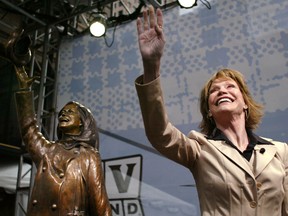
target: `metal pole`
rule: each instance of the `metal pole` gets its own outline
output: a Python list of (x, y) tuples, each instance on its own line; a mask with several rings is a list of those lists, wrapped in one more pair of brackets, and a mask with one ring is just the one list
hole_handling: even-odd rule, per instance
[(5, 0), (0, 0), (0, 2), (4, 3), (5, 4), (10, 7), (16, 11), (17, 11), (33, 20), (44, 26), (46, 25), (46, 23), (32, 15), (28, 13), (24, 10), (7, 1)]

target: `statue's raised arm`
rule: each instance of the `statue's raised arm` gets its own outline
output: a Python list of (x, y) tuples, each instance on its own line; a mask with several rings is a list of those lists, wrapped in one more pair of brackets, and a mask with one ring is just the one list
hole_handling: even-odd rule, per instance
[(14, 67), (15, 69), (20, 90), (29, 90), (34, 80), (38, 78), (36, 77), (32, 77), (32, 78), (28, 76), (24, 66), (17, 66), (15, 65)]

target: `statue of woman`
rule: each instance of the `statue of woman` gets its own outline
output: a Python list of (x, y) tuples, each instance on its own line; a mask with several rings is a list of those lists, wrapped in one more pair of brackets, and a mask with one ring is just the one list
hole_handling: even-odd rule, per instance
[(105, 186), (104, 179), (98, 147), (99, 143), (96, 123), (90, 111), (82, 105), (73, 101), (67, 103), (60, 111), (58, 117), (59, 122), (57, 127), (58, 141), (51, 141), (46, 139), (39, 130), (35, 117), (33, 98), (33, 93), (30, 88), (34, 78), (30, 78), (25, 71), (24, 67), (15, 67), (16, 72), (19, 83), (19, 90), (16, 94), (17, 110), (23, 141), (32, 159), (36, 166), (37, 170), (31, 196), (29, 200), (27, 214), (29, 216), (49, 216), (56, 215), (62, 216), (66, 215), (89, 216), (108, 216), (112, 215), (110, 205)]

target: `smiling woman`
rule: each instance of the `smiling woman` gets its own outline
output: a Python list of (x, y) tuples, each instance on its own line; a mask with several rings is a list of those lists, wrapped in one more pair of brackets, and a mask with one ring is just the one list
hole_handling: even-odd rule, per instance
[(202, 115), (202, 121), (200, 125), (201, 133), (193, 130), (186, 136), (170, 122), (164, 106), (164, 98), (161, 87), (160, 78), (160, 65), (165, 43), (164, 30), (158, 26), (163, 26), (163, 16), (161, 10), (157, 9), (155, 16), (153, 7), (149, 7), (149, 13), (145, 10), (143, 14), (143, 20), (137, 19), (137, 26), (139, 47), (143, 62), (144, 74), (138, 77), (135, 82), (143, 118), (144, 125), (147, 137), (151, 144), (161, 153), (170, 159), (188, 168), (192, 173), (196, 183), (202, 216), (218, 215), (225, 216), (244, 216), (248, 215), (260, 216), (264, 215), (279, 216), (288, 216), (288, 144), (260, 137), (253, 132), (260, 122), (262, 115), (262, 107), (252, 97), (241, 73), (231, 69), (224, 69), (217, 72), (211, 77), (201, 91), (200, 100), (200, 107)]
[[(219, 99), (225, 99), (232, 102), (232, 101), (236, 103), (240, 100), (241, 102), (240, 106), (239, 115), (244, 115), (245, 127), (251, 129), (256, 129), (261, 120), (261, 118), (263, 115), (262, 110), (262, 106), (253, 99), (243, 76), (239, 71), (234, 70), (226, 68), (218, 71), (207, 81), (202, 90), (200, 96), (200, 110), (203, 117), (200, 124), (201, 132), (207, 134), (211, 134), (215, 128), (215, 124), (214, 117), (210, 110), (218, 107)], [(225, 115), (220, 114), (220, 118), (226, 117), (227, 111)]]

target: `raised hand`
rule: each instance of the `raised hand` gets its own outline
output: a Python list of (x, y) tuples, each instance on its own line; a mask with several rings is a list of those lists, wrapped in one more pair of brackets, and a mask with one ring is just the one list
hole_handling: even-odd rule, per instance
[(28, 90), (31, 86), (34, 80), (38, 78), (36, 77), (30, 77), (28, 76), (24, 67), (25, 66), (19, 66), (21, 67), (15, 66), (14, 66), (16, 73), (19, 85), (19, 88), (22, 90)]
[(141, 54), (143, 62), (144, 70), (144, 78), (148, 82), (159, 76), (160, 61), (164, 51), (165, 39), (163, 31), (163, 16), (162, 11), (158, 8), (155, 15), (154, 7), (149, 5), (148, 12), (146, 8), (143, 12), (143, 21), (139, 17), (137, 20), (137, 25), (138, 39), (139, 47)]

